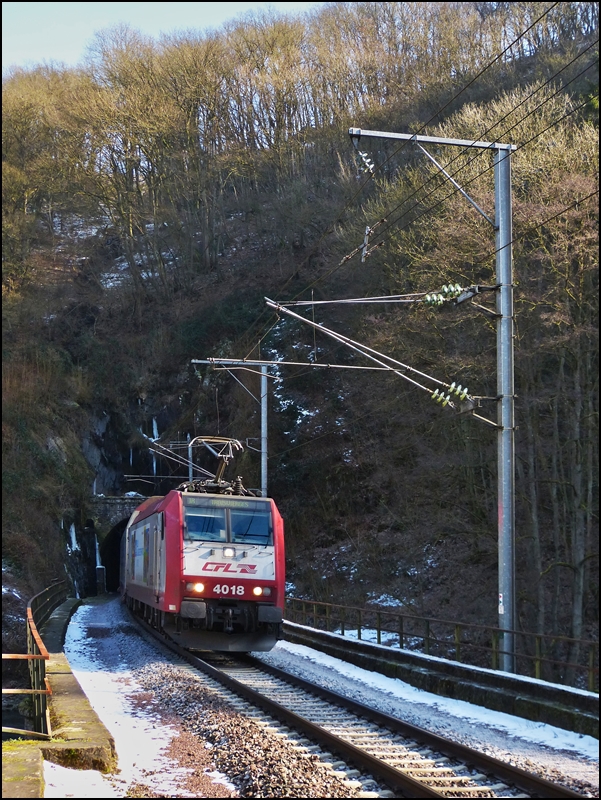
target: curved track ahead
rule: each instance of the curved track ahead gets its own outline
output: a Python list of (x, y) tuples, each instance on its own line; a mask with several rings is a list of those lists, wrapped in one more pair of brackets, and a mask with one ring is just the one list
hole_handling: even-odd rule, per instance
[(216, 653), (193, 654), (183, 649), (143, 623), (144, 628), (187, 662), (267, 714), (343, 759), (337, 766), (352, 765), (394, 791), (396, 796), (415, 797), (503, 797), (578, 798), (582, 795), (464, 746), (388, 715), (247, 656), (234, 657)]

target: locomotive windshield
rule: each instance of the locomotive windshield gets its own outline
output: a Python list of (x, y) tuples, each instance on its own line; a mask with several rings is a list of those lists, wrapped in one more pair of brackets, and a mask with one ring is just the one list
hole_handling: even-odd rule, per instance
[(267, 545), (271, 543), (271, 512), (266, 513), (257, 511), (253, 512), (231, 510), (231, 531), (232, 537), (231, 541), (250, 544)]
[(183, 496), (184, 512), (184, 539), (194, 541), (227, 542), (264, 546), (273, 544), (272, 516), (269, 503), (260, 501), (246, 500), (240, 501), (202, 498), (191, 496)]
[(225, 509), (209, 508), (193, 508), (187, 507), (185, 510), (185, 538), (196, 541), (219, 541), (223, 542), (227, 541), (226, 536), (227, 527), (226, 526)]

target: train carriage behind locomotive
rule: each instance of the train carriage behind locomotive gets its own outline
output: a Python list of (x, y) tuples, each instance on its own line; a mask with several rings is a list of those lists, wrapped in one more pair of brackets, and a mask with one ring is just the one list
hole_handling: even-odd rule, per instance
[(132, 514), (121, 542), (121, 592), (127, 604), (184, 647), (191, 649), (235, 651), (269, 651), (281, 636), (285, 586), (284, 539), (283, 521), (273, 500), (268, 498), (194, 491), (194, 485), (184, 485), (164, 496), (147, 498)]

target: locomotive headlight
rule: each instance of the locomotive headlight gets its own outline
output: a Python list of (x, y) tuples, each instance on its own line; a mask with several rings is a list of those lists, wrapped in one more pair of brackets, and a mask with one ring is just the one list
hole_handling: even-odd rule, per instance
[(235, 557), (236, 553), (235, 548), (227, 547), (223, 549), (223, 556), (228, 558), (232, 558)]
[(186, 582), (186, 590), (189, 591), (194, 591), (199, 593), (203, 592), (205, 587), (204, 584), (199, 582), (197, 583), (188, 582), (187, 584)]
[(256, 596), (260, 596), (262, 595), (267, 596), (271, 595), (271, 588), (267, 587), (263, 587), (257, 586), (253, 588), (253, 594)]

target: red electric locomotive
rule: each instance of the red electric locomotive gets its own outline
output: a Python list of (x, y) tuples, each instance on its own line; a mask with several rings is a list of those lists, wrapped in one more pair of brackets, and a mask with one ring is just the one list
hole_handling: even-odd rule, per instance
[(219, 479), (211, 481), (193, 481), (182, 485), (165, 496), (148, 498), (132, 514), (122, 539), (121, 558), (121, 592), (128, 605), (186, 649), (225, 651), (270, 651), (281, 636), (285, 590), (284, 533), (283, 520), (273, 500), (256, 496), (243, 488), (239, 478), (232, 485)]

